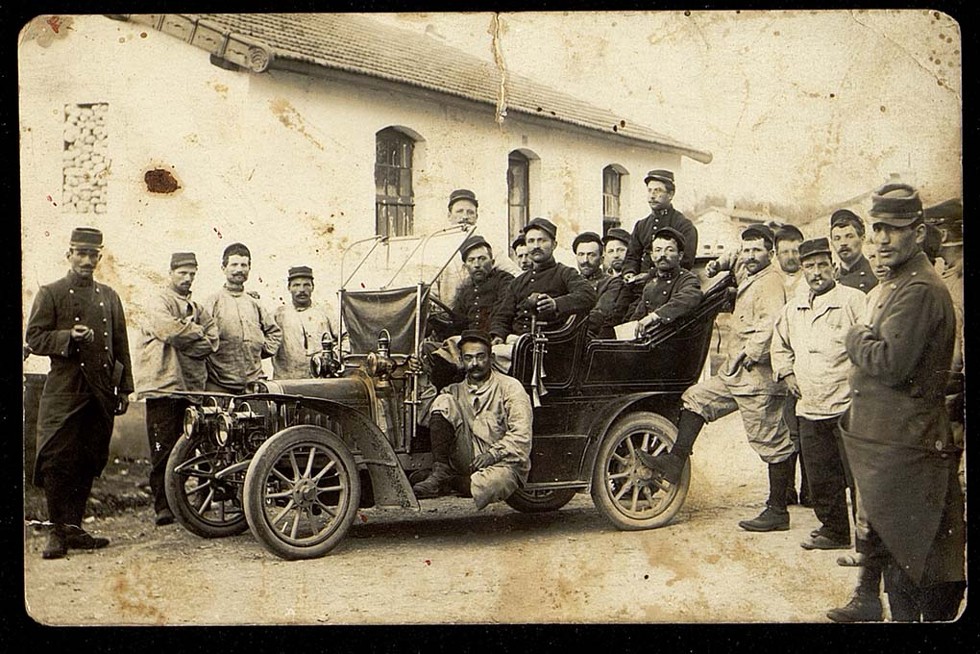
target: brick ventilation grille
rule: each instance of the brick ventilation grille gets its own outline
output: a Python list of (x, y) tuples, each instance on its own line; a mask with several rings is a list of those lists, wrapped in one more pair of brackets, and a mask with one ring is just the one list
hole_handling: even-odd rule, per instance
[(87, 104), (70, 104), (65, 106), (63, 169), (63, 192), (62, 207), (64, 212), (105, 214), (107, 210), (109, 161), (107, 148), (108, 140), (107, 120), (108, 102)]

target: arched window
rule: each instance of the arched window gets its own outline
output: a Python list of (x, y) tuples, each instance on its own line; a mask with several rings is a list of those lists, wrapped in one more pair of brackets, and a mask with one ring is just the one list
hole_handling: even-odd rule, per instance
[(509, 154), (507, 174), (508, 202), (508, 241), (511, 242), (529, 222), (530, 216), (530, 158), (516, 149)]
[(603, 235), (611, 228), (622, 226), (621, 202), (622, 188), (628, 173), (625, 168), (617, 164), (610, 164), (602, 170), (603, 224)]
[(416, 140), (397, 128), (389, 127), (378, 132), (376, 136), (376, 156), (375, 171), (376, 193), (376, 234), (383, 236), (398, 236), (411, 235), (413, 231), (414, 217), (413, 160)]

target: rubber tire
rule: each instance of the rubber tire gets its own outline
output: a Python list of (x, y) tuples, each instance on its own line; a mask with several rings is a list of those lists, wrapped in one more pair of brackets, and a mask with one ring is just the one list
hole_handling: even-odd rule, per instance
[(504, 501), (512, 508), (523, 513), (539, 513), (557, 511), (566, 505), (577, 493), (577, 489), (553, 489), (549, 491), (536, 491), (540, 492), (549, 492), (548, 496), (544, 498), (536, 498), (524, 489), (518, 489)]
[[(244, 490), (245, 503), (245, 513), (251, 533), (268, 551), (286, 560), (297, 560), (323, 557), (342, 540), (356, 517), (360, 499), (360, 478), (354, 457), (345, 443), (332, 432), (324, 428), (310, 425), (297, 425), (278, 432), (264, 442), (255, 453), (246, 474)], [(296, 446), (312, 443), (329, 450), (348, 478), (347, 496), (332, 529), (320, 540), (313, 544), (301, 546), (281, 541), (277, 531), (266, 518), (264, 509), (266, 481), (280, 457)]]
[(197, 441), (181, 436), (177, 441), (168, 459), (165, 475), (165, 490), (168, 503), (178, 523), (188, 531), (204, 538), (219, 538), (237, 535), (246, 531), (248, 526), (244, 512), (240, 513), (239, 517), (223, 524), (202, 520), (199, 514), (189, 503), (185, 492), (183, 479), (174, 472), (175, 468), (192, 457), (197, 446)]
[(619, 530), (643, 530), (661, 527), (669, 523), (683, 505), (690, 484), (691, 470), (689, 461), (685, 466), (680, 480), (676, 487), (676, 492), (663, 510), (646, 519), (641, 519), (624, 514), (620, 509), (604, 478), (614, 451), (626, 437), (639, 431), (648, 431), (655, 432), (659, 438), (672, 445), (676, 438), (676, 428), (669, 420), (658, 414), (644, 411), (627, 414), (616, 421), (603, 437), (599, 447), (593, 471), (591, 494), (596, 508)]

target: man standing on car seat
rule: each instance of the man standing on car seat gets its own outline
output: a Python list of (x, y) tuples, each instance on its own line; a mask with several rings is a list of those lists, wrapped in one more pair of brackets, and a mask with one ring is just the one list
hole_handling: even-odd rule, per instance
[(491, 503), (504, 500), (526, 481), (530, 468), (530, 456), (532, 433), (532, 409), (530, 399), (519, 381), (491, 369), (491, 340), (489, 334), (481, 330), (464, 330), (459, 345), (466, 374), (464, 381), (448, 385), (434, 400), (430, 410), (429, 425), (432, 446), (433, 468), (429, 476), (412, 487), (418, 499), (437, 497), (457, 486), (471, 495), (480, 510)]
[(669, 483), (676, 484), (692, 452), (693, 445), (704, 424), (739, 410), (750, 445), (768, 466), (770, 492), (765, 510), (756, 518), (739, 522), (739, 526), (748, 531), (764, 532), (789, 530), (790, 520), (787, 506), (787, 490), (791, 480), (794, 448), (782, 416), (786, 387), (784, 382), (773, 380), (769, 351), (775, 319), (785, 303), (784, 281), (771, 263), (774, 235), (766, 225), (751, 225), (741, 233), (741, 254), (747, 275), (738, 285), (729, 353), (718, 375), (687, 389), (682, 396), (683, 408), (679, 416), (677, 441), (669, 453), (656, 456), (637, 451), (642, 463), (660, 473)]

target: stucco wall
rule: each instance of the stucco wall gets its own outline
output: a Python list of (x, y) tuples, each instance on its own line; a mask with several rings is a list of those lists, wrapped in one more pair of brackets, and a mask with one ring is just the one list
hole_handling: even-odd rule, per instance
[[(224, 70), (209, 63), (207, 53), (162, 33), (99, 16), (74, 18), (69, 33), (44, 47), (29, 39), (20, 45), (23, 276), (25, 317), (38, 285), (64, 274), (67, 237), (73, 225), (93, 225), (105, 231), (106, 253), (97, 277), (119, 290), (128, 307), (163, 279), (172, 250), (195, 250), (201, 263), (194, 294), (201, 299), (221, 286), (220, 253), (229, 242), (244, 241), (254, 253), (250, 286), (272, 305), (286, 297), (284, 277), (289, 265), (312, 264), (317, 274), (317, 293), (331, 296), (339, 281), (338, 253), (348, 242), (374, 234), (374, 157), (376, 132), (388, 126), (405, 126), (420, 135), (415, 171), (416, 233), (444, 225), (448, 192), (457, 187), (471, 188), (480, 197), (480, 231), (503, 254), (506, 247), (506, 173), (508, 152), (522, 147), (539, 157), (532, 165), (532, 215), (545, 215), (559, 224), (560, 261), (573, 262), (568, 248), (575, 233), (587, 229), (601, 231), (601, 170), (614, 162), (630, 171), (621, 197), (625, 228), (647, 213), (642, 176), (651, 167), (672, 167), (683, 185), (680, 156), (591, 137), (584, 133), (536, 125), (511, 116), (498, 126), (491, 111), (454, 103), (447, 104), (406, 93), (393, 86), (385, 91), (283, 71), (254, 74)], [(65, 105), (108, 102), (106, 122), (109, 161), (106, 213), (66, 213), (61, 205)], [(168, 195), (148, 192), (143, 174), (154, 167), (170, 171), (181, 187)], [(27, 369), (45, 371), (46, 362), (30, 357)]]

